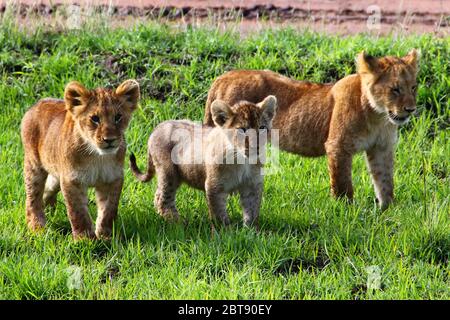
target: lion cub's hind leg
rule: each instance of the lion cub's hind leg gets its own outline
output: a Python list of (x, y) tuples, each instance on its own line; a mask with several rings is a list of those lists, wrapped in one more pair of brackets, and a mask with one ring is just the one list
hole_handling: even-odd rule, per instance
[(57, 194), (60, 190), (60, 184), (59, 179), (54, 176), (49, 174), (46, 180), (45, 185), (43, 197), (44, 204), (47, 208), (47, 206), (51, 207), (52, 210), (54, 210), (57, 202)]
[(48, 174), (44, 169), (34, 162), (25, 159), (24, 170), (24, 175), (26, 194), (26, 220), (29, 228), (34, 231), (41, 229), (45, 226), (46, 221), (45, 217), (43, 197), (46, 179)]
[(171, 165), (170, 168), (157, 168), (156, 172), (157, 174), (157, 189), (155, 193), (154, 204), (159, 214), (164, 218), (168, 220), (178, 221), (180, 220), (180, 216), (176, 207), (176, 192), (180, 184), (180, 180), (178, 177), (175, 166)]

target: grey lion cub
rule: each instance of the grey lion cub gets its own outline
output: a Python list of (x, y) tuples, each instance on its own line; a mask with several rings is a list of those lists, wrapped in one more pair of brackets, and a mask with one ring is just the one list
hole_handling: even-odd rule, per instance
[(239, 192), (245, 225), (253, 225), (257, 226), (263, 186), (262, 165), (261, 159), (267, 139), (267, 133), (271, 128), (277, 105), (276, 96), (268, 96), (261, 102), (257, 104), (243, 101), (231, 106), (220, 100), (214, 101), (211, 108), (213, 120), (217, 127), (208, 127), (185, 120), (177, 120), (165, 121), (157, 126), (148, 141), (148, 165), (146, 173), (141, 173), (137, 166), (135, 156), (131, 153), (130, 160), (130, 166), (137, 179), (143, 182), (147, 182), (156, 174), (158, 179), (154, 202), (159, 214), (166, 218), (178, 220), (179, 216), (175, 203), (175, 195), (180, 184), (184, 182), (193, 187), (205, 191), (211, 219), (216, 219), (226, 225), (231, 223), (226, 211), (226, 201), (229, 194), (235, 192)]

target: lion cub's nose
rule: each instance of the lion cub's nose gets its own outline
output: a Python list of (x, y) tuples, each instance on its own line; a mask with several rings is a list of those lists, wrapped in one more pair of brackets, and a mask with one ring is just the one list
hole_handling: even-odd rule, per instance
[(104, 137), (102, 138), (104, 142), (108, 144), (112, 144), (113, 142), (117, 140), (117, 138), (113, 137)]
[(416, 107), (414, 106), (408, 106), (410, 107), (405, 107), (404, 110), (409, 113), (412, 113), (416, 111)]

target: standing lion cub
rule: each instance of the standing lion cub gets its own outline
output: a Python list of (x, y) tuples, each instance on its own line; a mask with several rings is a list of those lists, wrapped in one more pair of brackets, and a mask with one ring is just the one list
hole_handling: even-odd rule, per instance
[(130, 155), (130, 166), (135, 176), (141, 181), (145, 182), (150, 180), (156, 172), (158, 180), (154, 203), (158, 211), (163, 217), (178, 220), (179, 216), (175, 203), (175, 194), (181, 183), (185, 182), (191, 186), (205, 191), (211, 219), (217, 219), (225, 225), (230, 223), (226, 210), (226, 203), (227, 195), (236, 191), (240, 194), (240, 201), (243, 209), (244, 223), (248, 225), (257, 225), (259, 214), (263, 183), (261, 155), (267, 138), (267, 133), (271, 127), (272, 119), (276, 111), (277, 104), (275, 96), (268, 96), (261, 102), (257, 104), (241, 101), (231, 107), (222, 101), (216, 100), (211, 104), (212, 118), (217, 127), (204, 127), (191, 121), (181, 120), (166, 121), (157, 126), (148, 141), (148, 165), (146, 174), (139, 172), (134, 155)]
[(279, 146), (283, 150), (305, 156), (315, 157), (327, 154), (332, 195), (337, 196), (347, 196), (350, 200), (353, 196), (352, 177), (352, 159), (355, 153), (365, 150), (368, 168), (371, 174), (376, 194), (382, 209), (386, 209), (393, 199), (393, 176), (394, 146), (396, 142), (398, 126), (403, 125), (416, 110), (416, 78), (418, 70), (418, 52), (413, 50), (403, 58), (389, 56), (380, 58), (373, 57), (363, 52), (357, 57), (357, 74), (350, 75), (333, 84), (321, 84), (294, 80), (270, 71), (238, 70), (228, 72), (217, 79), (209, 90), (205, 114), (204, 123), (210, 126), (214, 126), (211, 107), (213, 100), (220, 99), (230, 104), (241, 100), (258, 101), (268, 94), (275, 95), (278, 100), (278, 110), (273, 122), (273, 128), (279, 130)]
[[(126, 149), (124, 134), (140, 96), (138, 83), (133, 80), (126, 80), (115, 90), (101, 89), (89, 90), (77, 82), (71, 82), (65, 87), (64, 100), (50, 99), (43, 99), (27, 111), (22, 121), (21, 133), (24, 150), (24, 175), (26, 190), (26, 218), (28, 226), (33, 230), (43, 228), (45, 224), (44, 205), (55, 205), (57, 192), (61, 190), (65, 200), (74, 238), (110, 237), (113, 221), (116, 215), (123, 182), (123, 166)], [(95, 233), (88, 211), (88, 202), (87, 191), (88, 187), (95, 187), (98, 212)]]

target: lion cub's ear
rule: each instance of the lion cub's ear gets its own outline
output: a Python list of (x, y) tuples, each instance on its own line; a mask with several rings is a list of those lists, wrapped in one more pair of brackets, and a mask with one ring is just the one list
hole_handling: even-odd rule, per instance
[(417, 70), (420, 54), (417, 49), (412, 49), (406, 56), (402, 58), (403, 61), (414, 68), (416, 68)]
[(125, 81), (120, 85), (119, 85), (115, 91), (115, 93), (119, 98), (123, 99), (126, 104), (127, 107), (132, 111), (133, 111), (137, 108), (137, 104), (140, 98), (140, 90), (139, 83), (135, 80), (130, 79)]
[(357, 72), (360, 74), (375, 74), (377, 73), (379, 69), (379, 65), (378, 60), (377, 58), (367, 54), (364, 50), (357, 56), (356, 60), (357, 68)]
[(64, 98), (66, 106), (66, 109), (72, 113), (76, 114), (83, 110), (90, 96), (90, 91), (87, 89), (80, 83), (76, 81), (72, 81), (66, 86), (64, 94)]
[(233, 112), (230, 107), (227, 103), (221, 100), (215, 100), (211, 105), (211, 110), (212, 116), (214, 123), (218, 126), (222, 126), (233, 116)]
[(261, 102), (257, 105), (263, 110), (263, 115), (269, 119), (270, 121), (273, 118), (276, 112), (277, 106), (277, 99), (274, 95), (269, 95)]

